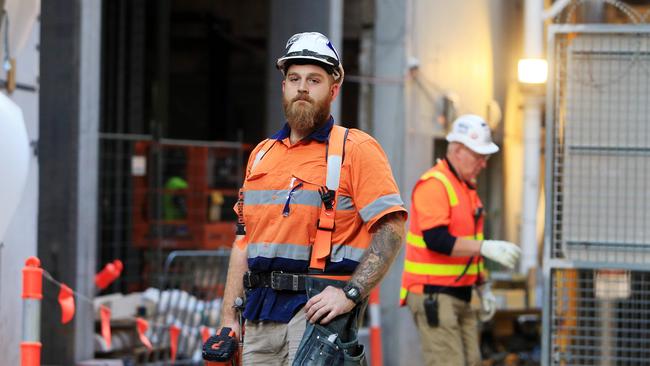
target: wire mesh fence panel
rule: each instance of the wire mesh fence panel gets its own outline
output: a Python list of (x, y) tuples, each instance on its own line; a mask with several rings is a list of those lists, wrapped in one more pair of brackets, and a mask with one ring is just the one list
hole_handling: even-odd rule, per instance
[(650, 273), (620, 270), (574, 269), (557, 269), (552, 272), (553, 289), (551, 298), (552, 310), (551, 320), (552, 348), (552, 365), (647, 365), (650, 359)]
[(100, 241), (100, 266), (119, 258), (124, 262), (124, 273), (109, 290), (125, 292), (140, 291), (157, 284), (166, 255), (172, 250), (204, 250), (230, 247), (234, 239), (236, 216), (232, 208), (237, 199), (243, 168), (251, 147), (239, 142), (209, 142), (163, 139), (156, 141), (146, 135), (111, 134), (103, 133), (100, 140), (101, 148), (99, 233)]
[(650, 202), (647, 198), (650, 174), (650, 25), (570, 25), (552, 26), (549, 47), (551, 71), (549, 83), (547, 126), (547, 216), (545, 266), (545, 292), (543, 361), (553, 365), (650, 365), (650, 270), (646, 271), (645, 264), (650, 262)]
[[(156, 140), (147, 135), (101, 133), (100, 138), (99, 236), (100, 241), (98, 267), (119, 258), (124, 264), (121, 276), (99, 295), (109, 296), (115, 293), (132, 294), (141, 293), (145, 303), (144, 309), (133, 309), (133, 313), (144, 311), (139, 315), (150, 319), (150, 336), (154, 349), (151, 353), (141, 345), (130, 326), (122, 325), (130, 339), (119, 347), (104, 347), (98, 350), (103, 355), (131, 357), (139, 363), (169, 365), (170, 349), (169, 328), (173, 325), (180, 329), (177, 353), (177, 364), (198, 364), (201, 326), (217, 324), (222, 291), (227, 267), (226, 248), (230, 248), (235, 238), (236, 215), (232, 209), (236, 202), (244, 168), (251, 146), (238, 142), (209, 142), (163, 139)], [(112, 326), (118, 327), (117, 321), (112, 321)], [(149, 308), (153, 302), (155, 312)]]
[(554, 47), (555, 76), (554, 80), (553, 149), (552, 163), (553, 215), (552, 257), (580, 261), (607, 263), (644, 263), (650, 261), (650, 200), (645, 199), (650, 178), (650, 128), (647, 117), (650, 113), (650, 73), (647, 67), (650, 63), (650, 33), (627, 34), (607, 33), (589, 34), (573, 32), (557, 35)]
[[(99, 256), (98, 261), (98, 267), (119, 258), (124, 264), (121, 276), (106, 292), (129, 292), (140, 291), (154, 284), (154, 279), (152, 275), (158, 276), (159, 270), (143, 272), (147, 257), (151, 257), (150, 253), (146, 253), (133, 244), (134, 232), (138, 229), (134, 217), (134, 200), (138, 197), (146, 195), (147, 187), (135, 184), (139, 177), (155, 174), (152, 168), (155, 164), (149, 164), (149, 157), (137, 153), (137, 143), (149, 137), (147, 136), (122, 135), (100, 138), (99, 206), (98, 219)], [(146, 208), (151, 211), (155, 211), (154, 202)]]

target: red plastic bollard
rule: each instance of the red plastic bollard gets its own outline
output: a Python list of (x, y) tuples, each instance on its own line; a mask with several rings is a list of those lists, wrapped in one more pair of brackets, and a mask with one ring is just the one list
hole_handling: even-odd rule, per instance
[(21, 354), (21, 366), (41, 366), (40, 359), (40, 353), (42, 345), (40, 342), (21, 342), (20, 346)]
[(98, 288), (103, 289), (107, 287), (115, 280), (119, 277), (123, 268), (122, 262), (118, 259), (110, 263), (106, 264), (102, 270), (96, 274), (95, 279), (95, 283)]
[(40, 260), (36, 257), (32, 257), (27, 258), (23, 271), (23, 289), (22, 293), (23, 303), (23, 312), (22, 339), (20, 344), (21, 358), (21, 366), (40, 366), (40, 354), (42, 345), (40, 342), (40, 317), (41, 301), (43, 296), (42, 291), (42, 285), (43, 271), (40, 267)]
[(371, 364), (371, 366), (383, 366), (383, 360), (381, 334), (380, 309), (380, 295), (379, 288), (377, 287), (371, 291), (369, 298), (370, 331)]
[(42, 300), (42, 281), (43, 271), (40, 267), (40, 261), (37, 257), (31, 256), (26, 260), (25, 265), (22, 271), (23, 273), (23, 287), (22, 298), (24, 299), (28, 298)]

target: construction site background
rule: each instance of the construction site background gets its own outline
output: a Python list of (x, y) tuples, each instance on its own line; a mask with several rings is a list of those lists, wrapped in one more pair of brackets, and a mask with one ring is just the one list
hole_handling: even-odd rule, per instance
[[(37, 256), (53, 281), (45, 279), (41, 320), (42, 364), (89, 365), (96, 357), (120, 364), (170, 364), (170, 327), (178, 327), (177, 364), (194, 364), (204, 327), (217, 327), (229, 246), (234, 236), (235, 216), (232, 210), (250, 148), (282, 126), (280, 75), (273, 66), (289, 34), (307, 30), (324, 32), (340, 48), (346, 71), (345, 85), (332, 113), (345, 127), (360, 128), (373, 135), (384, 146), (407, 207), (413, 182), (446, 151), (445, 135), (453, 117), (469, 112), (483, 115), (494, 130), (495, 142), (503, 148), (479, 179), (479, 192), (487, 209), (486, 236), (524, 244), (528, 261), (514, 274), (489, 263), (499, 308), (493, 321), (482, 325), (482, 350), (486, 365), (643, 365), (648, 356), (650, 297), (646, 268), (648, 247), (645, 183), (650, 177), (648, 111), (650, 7), (645, 1), (586, 0), (582, 1), (466, 0), (461, 1), (369, 0), (306, 2), (297, 0), (241, 1), (57, 0), (3, 0), (11, 19), (8, 28), (0, 27), (0, 59), (13, 59), (16, 87), (9, 91), (11, 76), (0, 70), (0, 87), (22, 110), (32, 149), (25, 192), (0, 249), (0, 365), (19, 365), (22, 326), (21, 271), (28, 257)], [(422, 365), (417, 331), (406, 309), (397, 307), (402, 261), (399, 257), (382, 285), (380, 298), (383, 362), (388, 365)], [(540, 6), (541, 48), (550, 65), (547, 86), (526, 87), (517, 80), (517, 60), (527, 55), (526, 6)], [(530, 103), (539, 107), (535, 181), (532, 189), (527, 185)], [(60, 281), (78, 293), (76, 314), (70, 323), (62, 324), (57, 302)], [(119, 277), (105, 289), (95, 287), (94, 275), (117, 258), (124, 264)], [(112, 341), (110, 347), (101, 333), (101, 305), (111, 308)], [(150, 351), (138, 337), (136, 316), (149, 321)], [(531, 228), (534, 239), (522, 243), (523, 232)], [(369, 345), (368, 327), (361, 334)]]

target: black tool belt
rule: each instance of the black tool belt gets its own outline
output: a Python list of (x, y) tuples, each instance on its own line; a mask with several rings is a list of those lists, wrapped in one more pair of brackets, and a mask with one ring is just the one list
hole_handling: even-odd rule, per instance
[(305, 281), (306, 275), (304, 274), (285, 273), (280, 271), (275, 271), (271, 272), (245, 272), (243, 279), (243, 284), (246, 289), (263, 288), (269, 288), (282, 291), (305, 291)]

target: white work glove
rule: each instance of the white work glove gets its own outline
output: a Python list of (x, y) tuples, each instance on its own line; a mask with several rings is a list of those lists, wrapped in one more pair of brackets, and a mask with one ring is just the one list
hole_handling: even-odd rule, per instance
[(511, 269), (514, 267), (521, 253), (520, 248), (515, 244), (510, 242), (498, 240), (484, 240), (480, 248), (480, 254), (485, 257), (495, 261)]
[(479, 313), (479, 319), (484, 322), (489, 321), (494, 315), (496, 311), (496, 298), (492, 292), (490, 283), (486, 283), (477, 287), (477, 289), (481, 304), (481, 309)]

